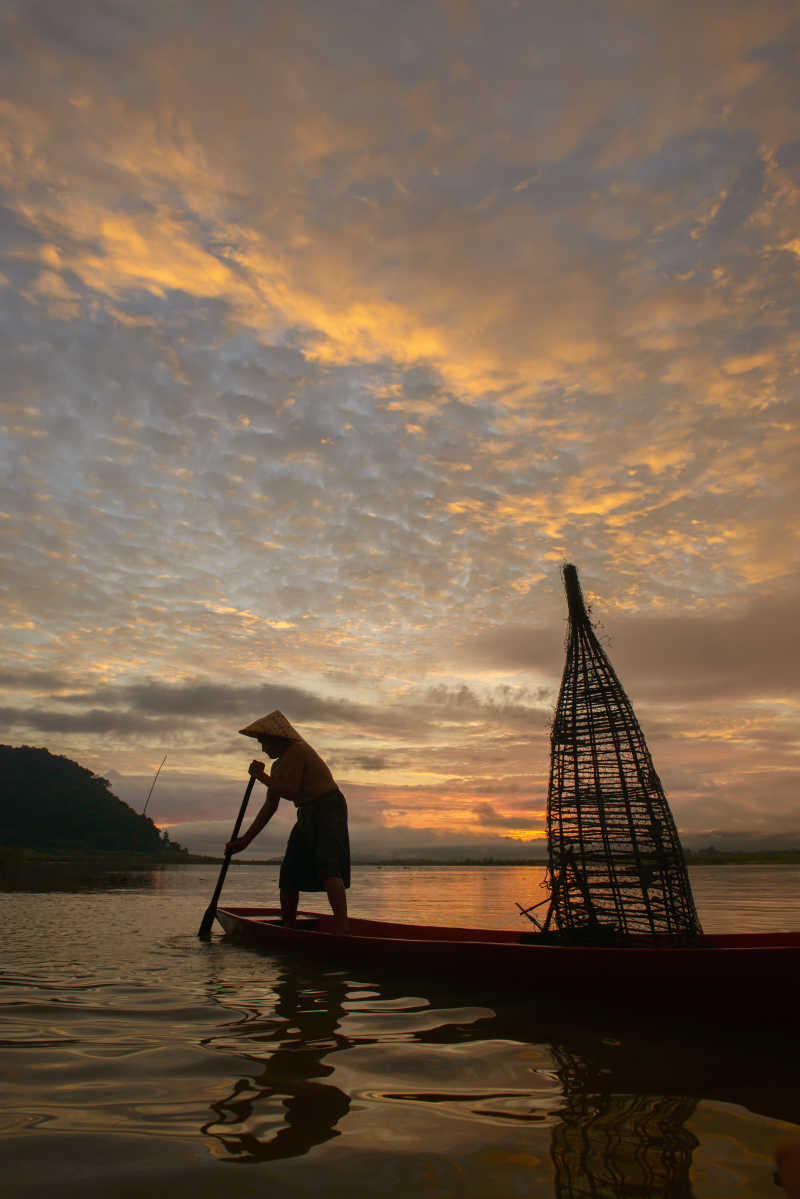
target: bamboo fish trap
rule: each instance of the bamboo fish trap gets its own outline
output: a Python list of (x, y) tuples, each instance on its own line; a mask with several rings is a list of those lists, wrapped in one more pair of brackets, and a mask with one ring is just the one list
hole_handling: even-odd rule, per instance
[(570, 615), (566, 662), (551, 732), (551, 764), (547, 809), (549, 908), (543, 926), (530, 915), (535, 907), (523, 910), (543, 932), (566, 941), (624, 943), (630, 939), (651, 938), (672, 943), (691, 941), (701, 934), (681, 845), (668, 802), (631, 704), (592, 627), (574, 565), (564, 565), (563, 575)]

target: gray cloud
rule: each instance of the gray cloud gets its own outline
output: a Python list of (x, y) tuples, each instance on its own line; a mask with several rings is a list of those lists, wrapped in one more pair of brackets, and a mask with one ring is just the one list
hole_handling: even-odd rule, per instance
[(67, 676), (62, 675), (53, 670), (41, 670), (36, 668), (27, 670), (0, 670), (0, 686), (13, 690), (17, 689), (38, 691), (55, 692), (69, 688), (71, 684)]
[(20, 727), (47, 733), (72, 733), (105, 734), (112, 733), (126, 735), (145, 732), (157, 733), (156, 722), (145, 717), (127, 712), (113, 712), (97, 709), (79, 713), (37, 711), (29, 709), (0, 708), (0, 724), (9, 728)]
[[(800, 661), (794, 634), (798, 597), (792, 593), (735, 603), (694, 612), (611, 614), (597, 622), (600, 639), (622, 678), (635, 681), (636, 692), (649, 700), (663, 702), (702, 702), (711, 698), (754, 699), (760, 696), (796, 696), (800, 687)], [(462, 648), (467, 657), (501, 670), (513, 665), (551, 675), (563, 665), (563, 649), (552, 637), (552, 631), (525, 625), (502, 627), (480, 636)]]
[[(479, 720), (484, 730), (502, 728), (504, 738), (518, 725), (526, 731), (542, 724), (541, 698), (520, 689), (502, 686), (481, 697), (465, 686), (411, 689), (393, 701), (368, 706), (314, 694), (294, 687), (242, 687), (197, 679), (169, 685), (153, 679), (118, 688), (67, 692), (54, 696), (55, 710), (36, 708), (0, 709), (0, 718), (8, 724), (46, 731), (139, 734), (148, 730), (163, 737), (187, 736), (197, 738), (199, 721), (204, 726), (213, 721), (230, 729), (276, 708), (286, 711), (299, 726), (342, 727), (351, 732), (419, 742), (429, 741), (460, 727), (472, 727)], [(381, 753), (363, 752), (344, 754), (342, 759), (372, 771), (382, 769), (388, 760)], [(58, 685), (58, 676), (45, 676)]]
[[(473, 811), (476, 821), (482, 826), (514, 828), (518, 829), (524, 822), (524, 817), (522, 813), (512, 816), (504, 816), (498, 813), (493, 804), (476, 804)], [(530, 816), (535, 815), (530, 812)]]
[(398, 759), (393, 759), (385, 754), (343, 754), (339, 752), (337, 759), (337, 768), (346, 770), (354, 768), (369, 772), (379, 772), (397, 764)]

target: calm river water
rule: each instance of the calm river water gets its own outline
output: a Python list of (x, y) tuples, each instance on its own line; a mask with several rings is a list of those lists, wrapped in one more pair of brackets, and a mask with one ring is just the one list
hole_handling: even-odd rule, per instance
[[(156, 872), (101, 891), (2, 894), (0, 1143), (5, 1195), (155, 1198), (177, 1189), (202, 1198), (379, 1196), (389, 1199), (499, 1199), (503, 1197), (776, 1197), (771, 1158), (776, 1141), (800, 1133), (800, 1046), (797, 1032), (756, 1022), (728, 1030), (697, 1025), (689, 996), (675, 994), (675, 1022), (605, 1017), (591, 994), (555, 1001), (523, 995), (496, 1001), (441, 982), (376, 978), (368, 971), (326, 970), (248, 950), (217, 937), (205, 944), (195, 936), (216, 880), (217, 867), (177, 867)], [(516, 903), (541, 899), (541, 868), (354, 868), (352, 914), (488, 927), (518, 927)], [(800, 929), (800, 866), (693, 867), (694, 896), (706, 931)], [(272, 903), (278, 868), (236, 866), (225, 885), (227, 902)]]

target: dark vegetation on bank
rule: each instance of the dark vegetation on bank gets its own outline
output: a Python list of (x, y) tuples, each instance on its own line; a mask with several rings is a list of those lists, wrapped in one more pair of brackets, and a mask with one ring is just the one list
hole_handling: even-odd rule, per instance
[(71, 760), (34, 746), (10, 747), (0, 745), (0, 888), (7, 890), (46, 882), (57, 884), (59, 880), (78, 886), (101, 885), (129, 879), (129, 872), (152, 869), (165, 864), (186, 864), (207, 860), (190, 855), (186, 849), (159, 830), (149, 818), (134, 811), (111, 791), (109, 782)]
[(52, 754), (45, 748), (0, 746), (0, 845), (38, 850), (105, 851), (147, 854), (164, 861), (185, 860), (189, 852), (156, 827), (150, 818), (137, 813), (112, 792), (108, 781), (66, 757)]

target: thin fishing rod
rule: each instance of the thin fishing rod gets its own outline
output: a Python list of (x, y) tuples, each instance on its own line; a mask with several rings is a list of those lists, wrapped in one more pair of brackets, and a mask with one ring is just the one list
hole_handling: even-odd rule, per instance
[(149, 801), (154, 789), (161, 770), (167, 758), (167, 754), (165, 754), (163, 759), (156, 772), (146, 798), (142, 814), (145, 815)]

